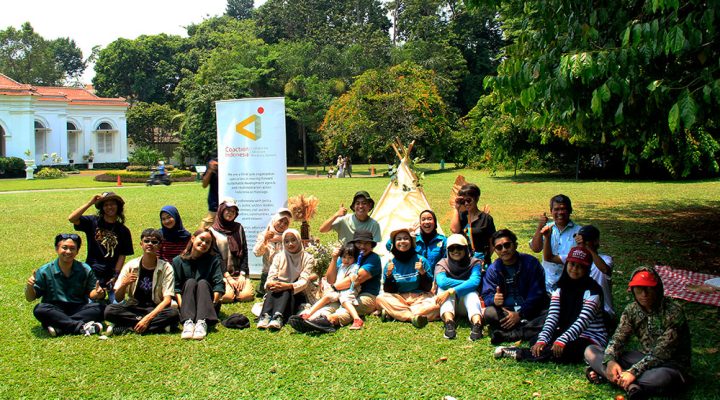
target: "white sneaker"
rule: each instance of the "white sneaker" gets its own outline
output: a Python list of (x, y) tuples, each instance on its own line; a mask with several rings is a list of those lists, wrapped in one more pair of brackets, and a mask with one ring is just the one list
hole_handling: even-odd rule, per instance
[(181, 334), (181, 339), (189, 339), (193, 338), (194, 331), (195, 329), (195, 325), (192, 321), (192, 320), (189, 319), (184, 322), (183, 326), (183, 330)]
[(101, 324), (97, 322), (91, 321), (84, 324), (81, 329), (81, 333), (85, 336), (89, 336), (94, 334), (98, 334), (103, 331), (102, 330), (102, 324)]
[(62, 335), (61, 334), (60, 330), (51, 326), (48, 326), (47, 328), (48, 332), (51, 337), (56, 337), (60, 335)]
[(267, 329), (271, 319), (269, 314), (266, 313), (261, 316), (257, 323), (257, 328), (260, 329)]
[(207, 325), (205, 321), (206, 320), (198, 320), (196, 324), (195, 323), (195, 328), (192, 337), (192, 339), (197, 340), (201, 340), (205, 338), (207, 334)]

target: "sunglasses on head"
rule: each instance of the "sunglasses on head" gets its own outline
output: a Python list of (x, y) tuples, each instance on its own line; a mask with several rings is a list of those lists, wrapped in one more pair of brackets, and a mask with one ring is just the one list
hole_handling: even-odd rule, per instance
[(147, 238), (142, 240), (142, 242), (145, 244), (157, 245), (161, 242), (160, 241), (156, 239), (152, 239)]
[(496, 251), (500, 251), (504, 249), (508, 250), (509, 249), (512, 247), (513, 243), (508, 241), (500, 244), (495, 245), (494, 248)]
[(71, 239), (72, 240), (76, 241), (80, 239), (78, 235), (76, 234), (59, 234), (58, 236), (63, 240)]

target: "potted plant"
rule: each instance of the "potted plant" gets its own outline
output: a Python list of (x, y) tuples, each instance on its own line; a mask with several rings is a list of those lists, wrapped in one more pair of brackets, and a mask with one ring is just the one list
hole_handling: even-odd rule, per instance
[(89, 149), (87, 156), (88, 165), (88, 169), (93, 169), (94, 153), (92, 149)]
[(30, 149), (27, 149), (24, 153), (26, 157), (24, 160), (26, 167), (34, 167), (35, 165), (35, 161), (32, 157), (31, 159), (32, 154)]

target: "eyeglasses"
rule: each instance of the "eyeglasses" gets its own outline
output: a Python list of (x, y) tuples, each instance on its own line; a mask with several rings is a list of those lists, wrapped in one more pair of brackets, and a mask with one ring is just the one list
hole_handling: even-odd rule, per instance
[(145, 244), (157, 245), (161, 242), (160, 241), (155, 239), (156, 240), (150, 239), (144, 239), (141, 241)]
[(504, 249), (506, 250), (510, 249), (513, 245), (513, 242), (508, 241), (494, 246), (495, 251), (499, 251), (498, 252)]
[(467, 198), (461, 198), (459, 197), (455, 199), (456, 204), (468, 204), (472, 202), (474, 200)]
[(72, 240), (76, 241), (80, 239), (80, 237), (76, 234), (59, 234), (58, 236), (63, 240), (71, 239)]
[(448, 252), (464, 252), (466, 248), (467, 247), (461, 246), (452, 246), (447, 248)]

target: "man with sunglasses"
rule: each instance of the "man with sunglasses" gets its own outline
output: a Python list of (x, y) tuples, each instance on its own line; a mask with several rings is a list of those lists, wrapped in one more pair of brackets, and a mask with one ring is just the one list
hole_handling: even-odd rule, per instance
[(549, 299), (545, 291), (545, 276), (543, 268), (534, 256), (517, 252), (517, 237), (513, 232), (507, 229), (502, 229), (494, 233), (491, 237), (492, 246), (498, 258), (493, 262), (484, 274), (481, 295), (486, 306), (483, 317), (483, 322), (488, 325), (491, 331), (491, 344), (523, 340), (530, 340), (536, 337), (542, 328), (549, 304)]
[(106, 335), (119, 335), (127, 332), (146, 333), (169, 332), (172, 327), (176, 327), (179, 321), (179, 314), (177, 309), (169, 307), (174, 295), (174, 273), (171, 264), (158, 257), (158, 252), (162, 244), (162, 232), (156, 229), (148, 228), (141, 233), (141, 247), (144, 254), (140, 257), (132, 260), (124, 265), (114, 287), (116, 298), (120, 303), (109, 305), (105, 310), (105, 319), (113, 324), (108, 327)]
[(38, 298), (42, 298), (41, 302), (34, 308), (33, 314), (52, 337), (64, 334), (81, 334), (88, 335), (99, 333), (102, 329), (102, 325), (98, 321), (103, 321), (103, 305), (96, 303), (89, 303), (87, 298), (96, 299), (102, 299), (105, 295), (104, 289), (100, 287), (91, 268), (86, 264), (75, 260), (82, 243), (81, 238), (75, 234), (58, 234), (55, 238), (55, 247), (58, 258), (44, 265), (37, 270), (28, 278), (25, 288), (25, 296), (27, 301), (31, 302)]

